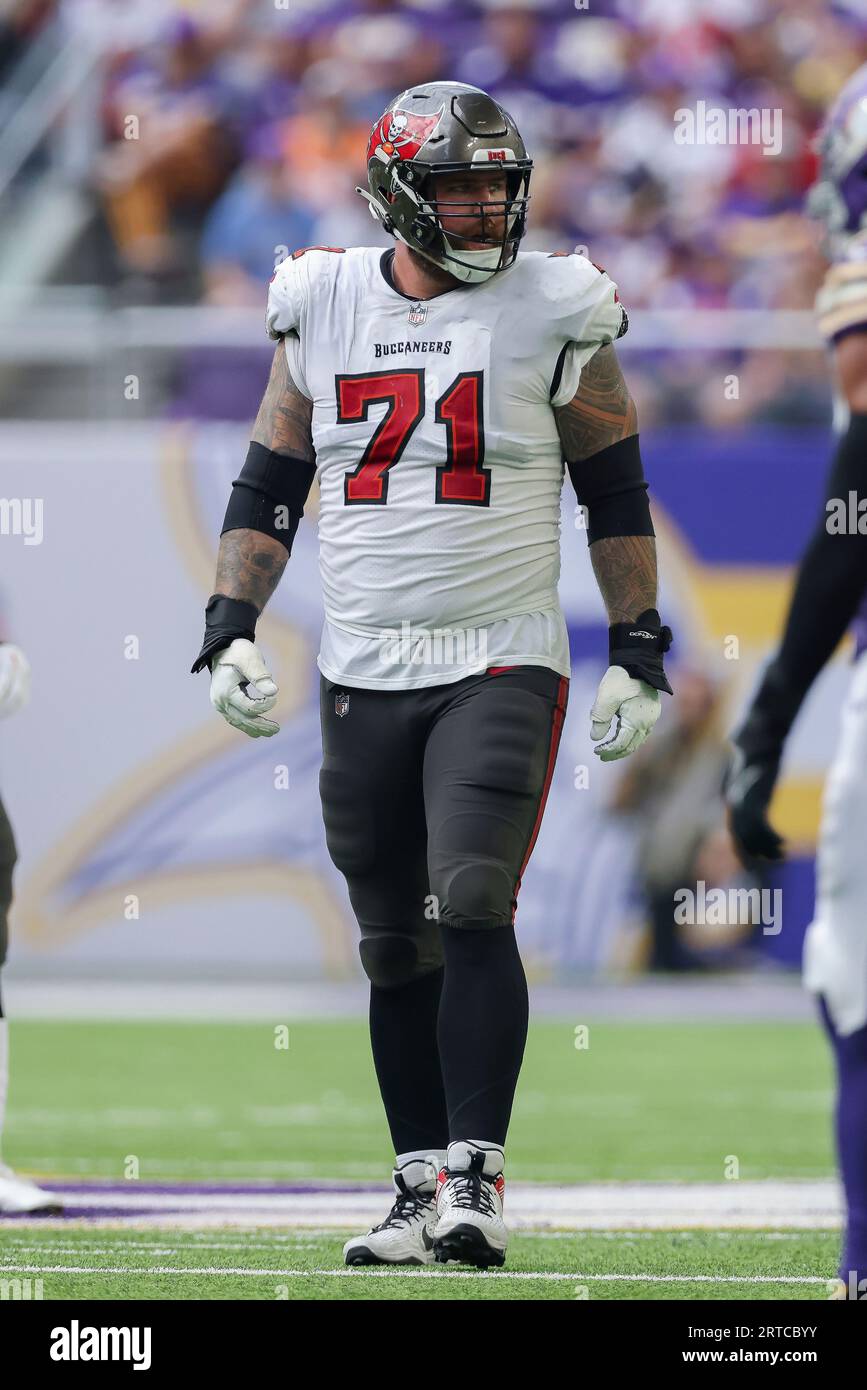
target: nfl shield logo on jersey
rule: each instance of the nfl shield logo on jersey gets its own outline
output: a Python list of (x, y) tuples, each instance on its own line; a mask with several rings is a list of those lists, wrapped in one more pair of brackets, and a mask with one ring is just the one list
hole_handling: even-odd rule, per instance
[(349, 707), (349, 696), (345, 691), (341, 691), (335, 697), (335, 711), (338, 717), (343, 718), (348, 713)]
[(428, 314), (428, 305), (420, 303), (416, 303), (410, 306), (408, 313), (408, 321), (411, 326), (418, 326), (424, 324)]

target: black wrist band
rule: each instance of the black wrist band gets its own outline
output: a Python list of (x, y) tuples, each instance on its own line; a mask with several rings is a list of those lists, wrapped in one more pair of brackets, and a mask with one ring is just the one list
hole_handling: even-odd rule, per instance
[(672, 641), (671, 628), (661, 625), (659, 614), (656, 609), (647, 609), (634, 622), (613, 624), (609, 628), (609, 664), (623, 667), (631, 677), (643, 680), (658, 690), (673, 694), (666, 678), (663, 667), (663, 654), (668, 651)]
[(191, 673), (196, 673), (206, 666), (210, 667), (210, 658), (217, 652), (230, 645), (235, 638), (244, 638), (251, 641), (255, 641), (255, 627), (259, 614), (254, 604), (215, 594), (210, 597), (205, 610), (205, 633), (202, 648), (191, 669)]

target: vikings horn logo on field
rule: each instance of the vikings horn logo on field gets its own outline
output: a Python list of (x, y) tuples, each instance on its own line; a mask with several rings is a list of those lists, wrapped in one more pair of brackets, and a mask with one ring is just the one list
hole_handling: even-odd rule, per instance
[(388, 158), (397, 153), (402, 159), (411, 160), (416, 156), (421, 148), (434, 133), (444, 114), (444, 105), (438, 112), (426, 115), (398, 110), (387, 112), (373, 127), (367, 153), (368, 161), (380, 151)]

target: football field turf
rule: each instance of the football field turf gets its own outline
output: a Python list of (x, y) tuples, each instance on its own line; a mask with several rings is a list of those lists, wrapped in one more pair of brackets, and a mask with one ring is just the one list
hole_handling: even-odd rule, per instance
[(7, 1128), (6, 1161), (62, 1187), (72, 1219), (0, 1224), (0, 1278), (40, 1281), (43, 1298), (213, 1298), (824, 1299), (840, 1241), (827, 1201), (831, 1175), (831, 1063), (817, 1027), (796, 1023), (625, 1023), (543, 1019), (533, 1022), (508, 1149), (506, 1213), (515, 1223), (506, 1271), (483, 1275), (459, 1266), (383, 1271), (346, 1270), (341, 1263), (342, 1240), (361, 1229), (354, 1212), (385, 1216), (390, 1155), (363, 1019), (246, 1023), (20, 1021), (12, 1025), (13, 1080)]

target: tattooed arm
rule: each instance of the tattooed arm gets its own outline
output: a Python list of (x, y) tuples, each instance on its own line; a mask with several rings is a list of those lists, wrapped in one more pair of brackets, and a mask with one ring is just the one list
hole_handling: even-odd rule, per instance
[[(277, 586), (287, 563), (293, 538), (315, 470), (315, 455), (311, 433), (312, 403), (298, 391), (290, 375), (282, 340), (275, 351), (270, 378), (254, 427), (250, 452), (228, 506), (219, 548), (214, 591), (205, 608), (205, 638), (192, 668), (193, 674), (207, 667), (213, 673), (211, 700), (228, 721), (252, 736), (272, 735), (279, 726), (261, 717), (274, 702), (277, 689), (254, 644), (257, 619)], [(266, 700), (255, 703), (246, 692), (249, 681), (269, 692)]]
[(599, 348), (582, 370), (578, 391), (569, 404), (554, 410), (565, 458), (571, 462), (588, 458), (615, 442), (637, 433), (637, 413), (621, 371), (614, 347), (610, 344)]
[(554, 408), (563, 451), (579, 502), (587, 506), (591, 561), (609, 617), (609, 666), (601, 682), (591, 713), (591, 737), (602, 762), (629, 756), (646, 740), (660, 714), (660, 690), (671, 693), (663, 668), (663, 656), (671, 640), (670, 629), (662, 627), (656, 608), (657, 574), (655, 543), (637, 441), (637, 414), (622, 375), (613, 346), (600, 347), (583, 370), (576, 395), (566, 407)]
[[(554, 411), (565, 458), (570, 465), (577, 465), (615, 444), (637, 434), (637, 412), (620, 369), (614, 346), (600, 347), (583, 369), (577, 394), (569, 404)], [(652, 535), (611, 535), (594, 539), (591, 531), (590, 555), (594, 571), (611, 623), (630, 622), (647, 609), (656, 606), (657, 577), (655, 541)]]
[[(277, 586), (288, 559), (288, 551), (283, 543), (260, 531), (246, 528), (229, 530), (221, 537), (214, 592), (230, 598), (251, 603), (261, 612)], [(269, 380), (254, 427), (252, 439), (270, 451), (287, 455), (286, 467), (291, 468), (298, 459), (315, 462), (311, 431), (312, 403), (298, 391), (289, 373), (284, 343), (281, 339), (276, 349)]]

